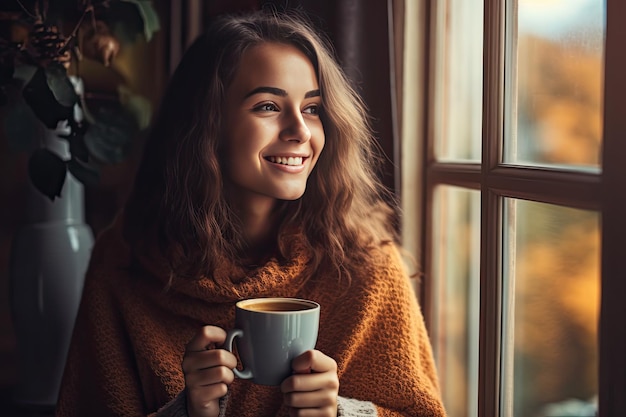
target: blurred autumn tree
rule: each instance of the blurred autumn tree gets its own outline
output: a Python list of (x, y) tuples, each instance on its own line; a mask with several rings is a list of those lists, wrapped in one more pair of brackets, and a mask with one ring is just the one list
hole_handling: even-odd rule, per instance
[[(553, 164), (564, 164), (586, 166), (599, 166), (601, 150), (602, 124), (602, 75), (603, 68), (602, 51), (591, 47), (602, 44), (591, 39), (564, 41), (554, 41), (546, 38), (530, 35), (519, 37), (518, 50), (519, 63), (518, 80), (518, 97), (520, 133), (518, 149), (519, 157), (525, 161)], [(591, 36), (584, 31), (580, 36)]]
[(540, 410), (548, 404), (562, 401), (572, 398), (589, 401), (597, 394), (597, 325), (600, 301), (600, 243), (599, 220), (596, 213), (538, 203), (517, 201), (517, 250), (515, 273), (515, 367), (514, 376), (516, 416), (541, 416)]
[[(600, 236), (598, 215), (594, 212), (528, 202), (518, 202), (517, 252), (515, 282), (515, 416), (543, 416), (546, 405), (575, 398), (589, 403), (597, 394), (597, 329), (600, 301)], [(596, 42), (584, 31), (577, 35), (580, 39), (550, 39), (528, 35), (519, 37), (518, 58), (520, 69), (518, 76), (520, 158), (528, 162), (562, 165), (572, 167), (599, 167), (602, 141), (602, 85), (603, 61), (600, 41)]]

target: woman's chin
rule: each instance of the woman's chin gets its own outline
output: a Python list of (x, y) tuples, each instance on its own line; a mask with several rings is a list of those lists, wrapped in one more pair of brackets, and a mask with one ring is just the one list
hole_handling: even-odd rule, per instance
[(280, 200), (292, 201), (300, 199), (304, 194), (305, 190), (303, 189), (301, 190), (295, 190), (288, 192), (280, 193), (280, 195), (276, 197)]

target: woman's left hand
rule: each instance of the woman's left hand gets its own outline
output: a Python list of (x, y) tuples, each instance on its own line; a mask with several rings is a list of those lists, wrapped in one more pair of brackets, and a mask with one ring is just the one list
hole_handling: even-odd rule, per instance
[(292, 367), (294, 374), (283, 381), (280, 388), (284, 395), (284, 404), (290, 407), (290, 417), (307, 417), (311, 416), (332, 417), (337, 417), (337, 400), (339, 388), (339, 381), (337, 373), (337, 365), (336, 361), (317, 350), (309, 350), (293, 360)]

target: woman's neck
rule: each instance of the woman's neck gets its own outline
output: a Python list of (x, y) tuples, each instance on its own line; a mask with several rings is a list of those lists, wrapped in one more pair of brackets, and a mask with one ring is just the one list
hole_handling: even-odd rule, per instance
[(277, 223), (276, 200), (262, 200), (234, 206), (242, 225), (242, 236), (246, 244), (246, 248), (242, 256), (246, 263), (255, 264), (270, 253), (275, 246), (276, 242)]
[(268, 210), (264, 208), (260, 209), (257, 207), (248, 207), (247, 209), (243, 210), (238, 213), (243, 225), (243, 236), (249, 247), (253, 247), (264, 244), (274, 235), (275, 227), (275, 221), (273, 213), (273, 210)]
[(241, 254), (241, 264), (247, 267), (254, 268), (260, 265), (266, 263), (269, 258), (274, 255), (277, 242), (276, 230), (272, 227), (259, 227), (254, 235), (250, 235), (247, 239), (247, 244), (242, 253)]

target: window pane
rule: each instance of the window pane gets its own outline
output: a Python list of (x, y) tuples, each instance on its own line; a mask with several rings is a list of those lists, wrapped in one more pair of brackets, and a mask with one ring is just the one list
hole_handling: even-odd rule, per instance
[(443, 41), (438, 43), (436, 62), (438, 66), (435, 73), (442, 75), (435, 78), (435, 104), (436, 108), (435, 135), (435, 155), (438, 160), (456, 161), (463, 160), (478, 161), (481, 156), (482, 108), (482, 75), (483, 17), (483, 0), (449, 0), (436, 2), (438, 35)]
[(605, 15), (605, 0), (510, 0), (509, 6), (518, 3), (517, 20), (512, 6), (508, 8), (510, 28), (517, 28), (517, 39), (513, 29), (510, 33), (509, 44), (511, 49), (508, 78), (509, 109), (506, 113), (508, 130), (504, 147), (505, 162), (545, 166), (568, 166), (572, 168), (598, 168), (600, 164), (600, 154), (602, 135), (603, 67)]
[(480, 212), (480, 192), (445, 186), (439, 186), (435, 194), (435, 201), (433, 225), (433, 265), (434, 307), (435, 315), (432, 332), (433, 342), (438, 369), (440, 375), (443, 398), (449, 417), (473, 417), (477, 415), (478, 387), (479, 284)]
[(503, 350), (504, 417), (519, 416), (558, 417), (569, 416), (595, 416), (597, 391), (598, 348), (597, 343), (600, 293), (600, 234), (598, 213), (533, 202), (506, 199), (505, 224), (509, 233), (505, 238), (505, 264)]

